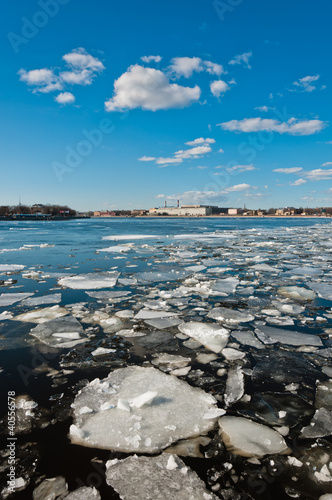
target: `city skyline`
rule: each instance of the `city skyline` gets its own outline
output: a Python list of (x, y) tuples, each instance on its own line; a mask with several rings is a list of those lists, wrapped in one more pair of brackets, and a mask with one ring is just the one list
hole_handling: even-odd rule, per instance
[(6, 15), (1, 19), (4, 61), (1, 128), (3, 141), (0, 193), (0, 205), (15, 204), (20, 196), (23, 204), (46, 203), (66, 204), (80, 211), (130, 209), (180, 203), (259, 208), (294, 206), (332, 206), (332, 139), (329, 122), (331, 97), (329, 58), (329, 21), (332, 9), (328, 4), (317, 6), (306, 0), (292, 2), (231, 0), (206, 2), (199, 0), (179, 4), (172, 0), (164, 5), (149, 1), (111, 5), (104, 0), (100, 1), (97, 8), (88, 0), (83, 5), (74, 0), (48, 0), (28, 3), (18, 0), (6, 6)]

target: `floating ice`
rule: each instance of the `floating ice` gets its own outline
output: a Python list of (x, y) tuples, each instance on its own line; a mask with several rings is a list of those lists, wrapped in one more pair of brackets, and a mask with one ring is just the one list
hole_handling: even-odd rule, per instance
[(162, 318), (177, 317), (178, 315), (177, 313), (173, 313), (165, 311), (157, 311), (144, 308), (145, 309), (141, 309), (135, 316), (134, 319), (138, 320), (139, 319), (149, 319)]
[(91, 354), (94, 356), (98, 356), (107, 354), (116, 352), (116, 349), (115, 349), (100, 347), (91, 352)]
[(92, 289), (109, 288), (115, 286), (120, 273), (115, 271), (109, 271), (111, 272), (97, 273), (91, 273), (78, 275), (70, 277), (66, 277), (59, 279), (59, 285), (70, 288), (75, 289)]
[(69, 348), (73, 347), (76, 345), (87, 342), (88, 338), (83, 334), (83, 329), (81, 325), (77, 320), (77, 319), (71, 316), (64, 317), (58, 318), (39, 325), (31, 330), (30, 329), (30, 334), (45, 344), (52, 347)]
[(124, 234), (122, 235), (115, 235), (105, 236), (101, 239), (106, 240), (115, 241), (132, 240), (151, 239), (155, 239), (159, 237), (160, 236), (155, 235), (135, 234)]
[(177, 318), (166, 318), (162, 317), (164, 318), (157, 318), (146, 320), (145, 319), (145, 323), (155, 328), (162, 329), (170, 328), (176, 326), (177, 326), (182, 323), (182, 320), (181, 320)]
[(187, 366), (188, 364), (191, 360), (191, 358), (186, 358), (182, 356), (178, 355), (174, 355), (165, 353), (163, 354), (157, 354), (151, 362), (152, 364), (157, 366), (160, 365), (167, 365), (172, 368), (179, 368)]
[(324, 408), (319, 408), (315, 413), (309, 425), (303, 428), (300, 437), (305, 438), (315, 438), (319, 437), (330, 436), (332, 432), (332, 412)]
[(45, 305), (43, 304), (60, 303), (61, 301), (61, 294), (59, 293), (54, 293), (56, 294), (52, 294), (39, 297), (28, 298), (22, 301), (22, 305), (28, 306)]
[(116, 245), (112, 247), (105, 248), (99, 249), (100, 252), (117, 253), (123, 253), (127, 252), (132, 249), (132, 244), (127, 244), (125, 245)]
[(16, 321), (28, 322), (33, 323), (41, 324), (49, 321), (63, 316), (68, 315), (68, 310), (62, 307), (55, 305), (55, 306), (38, 309), (27, 312), (14, 317), (13, 319)]
[(222, 354), (226, 359), (230, 361), (234, 361), (239, 359), (243, 359), (245, 357), (245, 353), (233, 348), (226, 348), (222, 350)]
[(64, 494), (68, 491), (68, 486), (66, 482), (64, 477), (58, 475), (57, 477), (46, 479), (33, 491), (33, 500), (53, 500)]
[(204, 483), (197, 475), (197, 474), (187, 467), (181, 459), (175, 455), (163, 454), (157, 457), (133, 456), (116, 462), (110, 461), (106, 463), (106, 478), (107, 484), (111, 485), (123, 500), (204, 500), (217, 500), (216, 496), (208, 491)]
[(214, 352), (218, 353), (222, 351), (228, 342), (229, 334), (225, 328), (221, 328), (219, 325), (206, 323), (194, 322), (190, 322), (186, 323), (183, 323), (177, 327), (183, 333), (194, 339), (206, 347)]
[(183, 279), (189, 275), (191, 271), (184, 270), (180, 270), (176, 271), (172, 270), (173, 271), (164, 271), (160, 272), (156, 271), (146, 272), (141, 272), (136, 274), (136, 277), (140, 282), (145, 283), (161, 282), (174, 281), (181, 279)]
[(101, 497), (98, 491), (93, 487), (87, 487), (85, 486), (71, 492), (66, 496), (63, 498), (66, 500), (101, 500)]
[(248, 330), (240, 330), (236, 331), (231, 331), (231, 336), (239, 342), (244, 345), (247, 345), (253, 347), (257, 349), (264, 349), (264, 345), (257, 339), (252, 331)]
[(252, 420), (240, 417), (226, 416), (219, 419), (220, 433), (226, 446), (231, 453), (247, 457), (262, 457), (268, 454), (288, 454), (290, 451), (283, 437), (276, 431), (264, 425), (253, 422)]
[(0, 264), (0, 272), (12, 272), (19, 271), (25, 268), (27, 266), (21, 265), (16, 265), (4, 264)]
[(131, 292), (129, 291), (102, 291), (98, 292), (86, 292), (86, 294), (93, 298), (105, 300), (110, 300), (125, 297), (131, 294)]
[(278, 289), (277, 292), (280, 295), (294, 299), (299, 300), (313, 300), (316, 298), (316, 294), (311, 290), (309, 290), (303, 287), (293, 286), (283, 286)]
[(221, 307), (216, 307), (209, 312), (207, 316), (221, 322), (229, 323), (234, 324), (251, 321), (255, 319), (253, 315), (235, 310)]
[(0, 295), (0, 307), (5, 307), (13, 304), (17, 302), (19, 302), (28, 297), (30, 297), (35, 294), (33, 293), (25, 293), (22, 292), (18, 293), (4, 293)]
[(330, 378), (330, 380), (318, 383), (316, 388), (316, 392), (315, 403), (316, 408), (325, 408), (332, 411), (332, 381)]
[(228, 371), (224, 399), (226, 406), (228, 406), (237, 401), (243, 396), (244, 392), (244, 376), (241, 367), (237, 366), (234, 368), (232, 368)]
[(215, 284), (212, 285), (211, 290), (221, 292), (227, 294), (232, 294), (235, 292), (236, 288), (239, 283), (239, 279), (235, 278), (225, 278), (227, 279), (222, 279), (218, 280)]
[(331, 284), (320, 282), (322, 283), (311, 283), (309, 287), (313, 290), (321, 297), (328, 300), (332, 300), (332, 286)]
[[(202, 417), (211, 409), (215, 407), (216, 400), (210, 395), (200, 389), (191, 387), (187, 383), (172, 376), (165, 374), (154, 368), (128, 367), (112, 372), (105, 380), (96, 379), (90, 383), (77, 395), (73, 404), (75, 419), (75, 425), (71, 426), (70, 433), (72, 442), (86, 446), (128, 452), (155, 453), (180, 439), (196, 436), (209, 431), (214, 427), (216, 419), (207, 420)], [(137, 408), (131, 404), (135, 399), (149, 391), (158, 393), (150, 403)], [(127, 402), (130, 411), (125, 411), (117, 407), (119, 400)], [(116, 407), (105, 411), (99, 411), (101, 405), (106, 402)], [(79, 410), (85, 406), (91, 408), (94, 412), (81, 415)], [(109, 388), (115, 389), (116, 393), (109, 394)]]
[(323, 346), (322, 342), (319, 337), (314, 335), (300, 333), (302, 332), (281, 329), (267, 326), (259, 326), (259, 328), (255, 330), (256, 334), (261, 341), (268, 344), (278, 342), (290, 345), (299, 346), (305, 345), (321, 347)]

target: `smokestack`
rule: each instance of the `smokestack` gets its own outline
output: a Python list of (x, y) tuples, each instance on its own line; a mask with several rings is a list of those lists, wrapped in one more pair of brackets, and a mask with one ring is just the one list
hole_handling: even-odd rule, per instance
[(177, 208), (179, 208), (179, 200), (177, 200)]
[(165, 199), (165, 209), (167, 206), (167, 201)]

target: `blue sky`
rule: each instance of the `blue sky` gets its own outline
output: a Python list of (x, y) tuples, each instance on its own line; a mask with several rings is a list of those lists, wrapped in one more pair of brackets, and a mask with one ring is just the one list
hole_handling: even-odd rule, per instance
[(307, 0), (224, 0), (212, 1), (202, 0), (157, 2), (150, 0), (119, 2), (80, 0), (13, 0), (5, 5), (1, 18), (2, 53), (1, 118), (1, 161), (0, 204), (16, 204), (20, 196), (23, 203), (64, 203), (79, 210), (143, 208), (179, 203), (197, 203), (224, 206), (271, 207), (332, 205), (331, 64), (330, 22), (332, 11), (330, 2), (313, 3)]

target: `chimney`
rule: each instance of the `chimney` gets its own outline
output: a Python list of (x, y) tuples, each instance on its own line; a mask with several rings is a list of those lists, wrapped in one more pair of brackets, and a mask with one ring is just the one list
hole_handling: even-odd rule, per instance
[(179, 208), (179, 200), (177, 200), (177, 208)]
[(167, 201), (165, 199), (165, 209), (167, 206)]

